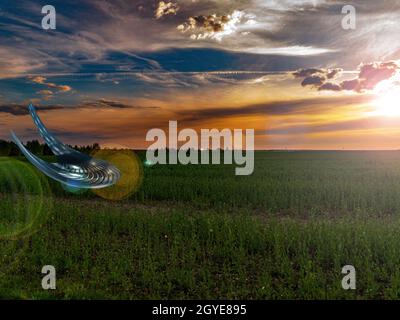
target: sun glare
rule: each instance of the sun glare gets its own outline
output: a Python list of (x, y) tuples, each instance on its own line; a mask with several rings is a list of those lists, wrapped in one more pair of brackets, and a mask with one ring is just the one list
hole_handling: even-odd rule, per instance
[(374, 101), (374, 105), (376, 109), (374, 113), (376, 115), (390, 117), (400, 117), (400, 87), (397, 83), (384, 81), (375, 89), (377, 98)]

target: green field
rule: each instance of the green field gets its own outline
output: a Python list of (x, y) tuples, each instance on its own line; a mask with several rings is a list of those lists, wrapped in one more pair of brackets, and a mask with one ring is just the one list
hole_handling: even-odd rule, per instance
[[(116, 202), (104, 200), (90, 193), (75, 194), (66, 192), (58, 185), (40, 175), (22, 159), (2, 158), (0, 165), (0, 298), (40, 299), (277, 299), (400, 299), (400, 152), (388, 152), (256, 152), (254, 175), (247, 177), (234, 176), (234, 166), (217, 165), (144, 167), (143, 181), (139, 191), (126, 200)], [(57, 290), (47, 292), (41, 288), (41, 268), (45, 265), (55, 265), (57, 272)], [(342, 267), (349, 264), (357, 268), (357, 291), (342, 290)]]

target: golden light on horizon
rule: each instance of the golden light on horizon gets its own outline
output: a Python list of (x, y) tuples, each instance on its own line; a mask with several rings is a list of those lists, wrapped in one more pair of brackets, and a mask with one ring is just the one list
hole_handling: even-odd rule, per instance
[(378, 85), (375, 89), (377, 98), (373, 102), (375, 109), (371, 114), (376, 116), (391, 117), (400, 117), (400, 86), (397, 81), (387, 80), (389, 81), (384, 81)]

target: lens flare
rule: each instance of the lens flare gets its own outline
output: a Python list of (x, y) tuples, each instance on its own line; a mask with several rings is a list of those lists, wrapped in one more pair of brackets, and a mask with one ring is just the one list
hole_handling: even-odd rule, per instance
[(155, 165), (152, 161), (148, 160), (146, 160), (145, 159), (144, 164), (146, 167), (151, 167)]
[(0, 197), (1, 201), (0, 206), (0, 246), (7, 254), (0, 257), (0, 266), (1, 270), (11, 266), (26, 249), (29, 237), (40, 229), (40, 228), (47, 220), (53, 208), (53, 203), (51, 194), (47, 179), (43, 176), (38, 174), (31, 166), (23, 162), (8, 158), (0, 160)]
[(388, 117), (392, 118), (393, 117), (399, 117), (400, 115), (399, 98), (400, 100), (400, 87), (398, 81), (391, 81), (387, 80), (380, 83), (374, 90), (377, 97), (374, 101), (374, 104), (376, 109), (373, 113), (373, 115)]
[(0, 234), (0, 239), (9, 239), (13, 240), (28, 236), (35, 232), (46, 219), (51, 210), (52, 204), (52, 199), (49, 186), (46, 179), (42, 176), (40, 176), (27, 164), (17, 160), (2, 160), (0, 163), (0, 180), (2, 183), (0, 187), (1, 195)]
[(93, 157), (104, 160), (118, 168), (122, 175), (115, 185), (102, 189), (93, 189), (92, 191), (97, 195), (105, 199), (114, 201), (126, 199), (137, 191), (141, 185), (143, 178), (143, 170), (141, 161), (133, 151), (129, 150), (110, 150), (105, 149), (94, 152)]

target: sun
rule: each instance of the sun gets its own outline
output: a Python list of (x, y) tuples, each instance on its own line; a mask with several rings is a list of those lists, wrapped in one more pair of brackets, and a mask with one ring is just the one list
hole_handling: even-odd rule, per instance
[(396, 82), (388, 81), (384, 81), (375, 88), (376, 98), (373, 103), (375, 107), (374, 114), (379, 116), (392, 117), (400, 117), (400, 85)]

